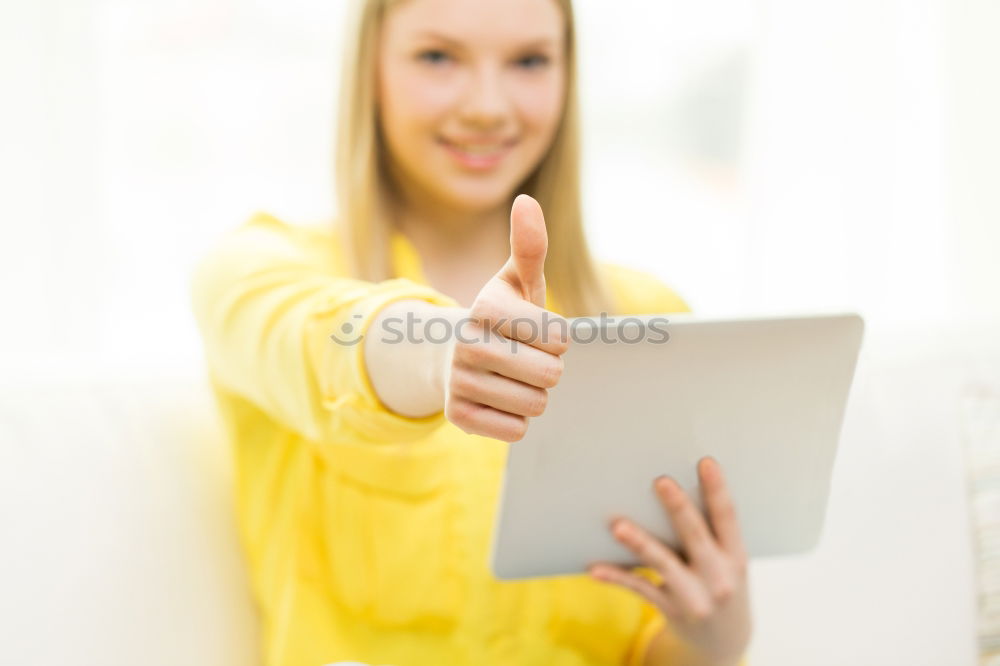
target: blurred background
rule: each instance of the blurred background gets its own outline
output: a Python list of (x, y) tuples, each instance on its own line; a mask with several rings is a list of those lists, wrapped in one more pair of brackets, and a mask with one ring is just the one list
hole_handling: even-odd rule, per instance
[[(866, 342), (848, 415), (824, 543), (813, 555), (754, 563), (758, 625), (753, 664), (972, 664), (993, 645), (991, 565), (1000, 505), (987, 491), (1000, 445), (1000, 8), (996, 0), (658, 0), (579, 1), (587, 227), (598, 256), (655, 272), (705, 315), (857, 310), (867, 321)], [(331, 147), (344, 0), (267, 2), (250, 0), (0, 0), (0, 190), (3, 194), (0, 291), (5, 313), (0, 346), (0, 575), (9, 594), (0, 603), (0, 642), (24, 663), (52, 663), (76, 653), (84, 663), (252, 664), (254, 644), (228, 507), (226, 455), (211, 434), (211, 402), (202, 384), (199, 340), (189, 311), (188, 279), (195, 260), (223, 233), (261, 209), (293, 222), (317, 224), (334, 217)], [(151, 649), (168, 632), (190, 638)]]

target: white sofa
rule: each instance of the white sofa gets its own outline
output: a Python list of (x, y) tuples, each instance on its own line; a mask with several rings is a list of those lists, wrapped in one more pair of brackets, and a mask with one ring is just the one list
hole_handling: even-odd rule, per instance
[[(0, 382), (0, 513), (3, 541), (0, 558), (3, 663), (48, 666), (79, 664), (102, 666), (246, 666), (256, 663), (257, 627), (234, 526), (227, 455), (197, 358), (165, 366), (124, 370), (97, 363), (8, 364)], [(755, 666), (971, 666), (976, 663), (974, 566), (961, 441), (960, 399), (967, 385), (992, 386), (1000, 396), (1000, 361), (985, 345), (956, 345), (954, 337), (926, 335), (921, 342), (864, 350), (846, 420), (826, 527), (820, 547), (810, 555), (754, 562), (751, 571), (757, 629), (750, 659)]]
[(0, 397), (0, 513), (3, 532), (0, 566), (2, 597), (1, 663), (22, 666), (251, 666), (258, 662), (256, 618), (247, 588), (230, 499), (231, 474), (210, 397), (196, 362), (170, 369), (112, 369), (93, 363), (49, 362), (26, 371), (22, 364), (5, 372)]

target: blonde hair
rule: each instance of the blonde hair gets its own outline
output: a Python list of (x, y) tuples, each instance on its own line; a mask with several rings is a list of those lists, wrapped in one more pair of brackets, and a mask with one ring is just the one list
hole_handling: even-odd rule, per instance
[[(393, 277), (390, 256), (391, 219), (387, 204), (389, 195), (386, 166), (383, 161), (387, 152), (379, 132), (376, 114), (376, 53), (380, 24), (387, 9), (395, 0), (355, 0), (353, 20), (348, 21), (339, 104), (335, 167), (340, 231), (343, 235), (349, 271), (357, 278), (378, 282)], [(549, 240), (545, 274), (554, 298), (566, 316), (594, 315), (612, 310), (609, 292), (589, 251), (584, 233), (580, 196), (580, 150), (574, 22), (571, 0), (557, 0), (565, 18), (567, 83), (562, 118), (549, 150), (518, 190), (536, 198), (545, 214)]]

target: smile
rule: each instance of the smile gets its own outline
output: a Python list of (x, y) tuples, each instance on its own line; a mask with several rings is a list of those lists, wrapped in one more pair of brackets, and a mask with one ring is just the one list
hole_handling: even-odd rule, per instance
[(453, 159), (465, 168), (477, 170), (490, 170), (499, 164), (517, 142), (516, 139), (486, 143), (472, 142), (460, 142), (439, 138), (438, 142)]

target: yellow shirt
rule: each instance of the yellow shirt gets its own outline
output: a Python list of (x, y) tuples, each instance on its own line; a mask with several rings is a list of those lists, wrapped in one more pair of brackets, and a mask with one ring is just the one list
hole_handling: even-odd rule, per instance
[[(194, 309), (203, 337), (211, 379), (234, 447), (240, 528), (262, 621), (265, 666), (317, 666), (347, 660), (398, 666), (509, 665), (582, 666), (640, 664), (649, 641), (666, 623), (655, 608), (630, 591), (580, 575), (512, 582), (496, 581), (488, 567), (489, 547), (508, 444), (464, 433), (438, 414), (421, 420), (398, 416), (381, 405), (366, 376), (361, 345), (336, 345), (328, 337), (333, 331), (363, 332), (378, 310), (391, 301), (416, 298), (453, 306), (454, 301), (426, 285), (416, 252), (401, 234), (393, 237), (392, 256), (398, 278), (374, 284), (344, 277), (344, 262), (334, 235), (324, 230), (293, 226), (259, 213), (217, 245), (197, 267), (193, 288)], [(685, 302), (651, 275), (611, 265), (604, 267), (622, 314), (687, 312)]]

